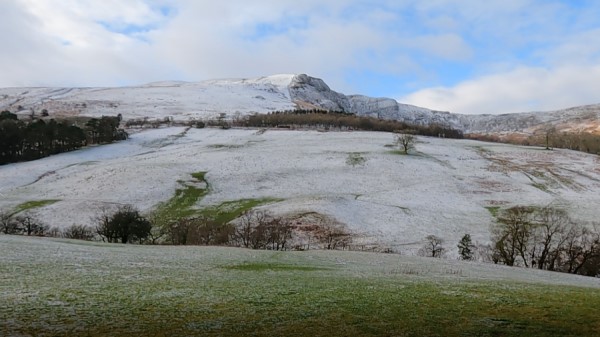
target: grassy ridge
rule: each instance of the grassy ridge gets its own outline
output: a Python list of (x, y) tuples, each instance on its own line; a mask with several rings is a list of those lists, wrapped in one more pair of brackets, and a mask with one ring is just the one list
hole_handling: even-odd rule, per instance
[[(591, 288), (525, 283), (508, 280), (487, 281), (451, 273), (441, 276), (426, 271), (436, 269), (428, 266), (415, 274), (399, 267), (407, 258), (402, 256), (333, 252), (273, 252), (211, 247), (163, 247), (71, 244), (67, 241), (0, 236), (0, 244), (8, 249), (0, 258), (0, 335), (105, 336), (170, 336), (174, 335), (197, 336), (281, 336), (352, 336), (596, 336), (600, 334), (600, 290)], [(464, 264), (465, 273), (470, 264)]]

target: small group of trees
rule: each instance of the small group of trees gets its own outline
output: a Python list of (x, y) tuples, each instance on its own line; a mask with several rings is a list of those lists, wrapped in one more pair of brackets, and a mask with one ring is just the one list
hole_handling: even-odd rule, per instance
[(203, 216), (197, 216), (195, 217), (187, 217), (181, 218), (171, 221), (164, 225), (162, 234), (165, 234), (167, 238), (166, 241), (174, 245), (229, 245), (234, 229), (233, 225), (227, 224), (222, 224), (211, 218)]
[(121, 115), (117, 116), (103, 116), (100, 118), (92, 118), (86, 122), (84, 129), (86, 133), (86, 138), (89, 144), (104, 144), (127, 139), (128, 135), (124, 130), (119, 128), (121, 120)]
[(90, 227), (82, 225), (73, 225), (61, 230), (55, 227), (50, 228), (49, 226), (28, 215), (17, 215), (6, 212), (0, 212), (0, 234), (13, 235), (42, 236), (49, 237), (60, 237), (72, 239), (89, 240), (93, 240), (95, 236), (94, 230)]
[(5, 212), (0, 212), (0, 233), (10, 235), (46, 236), (49, 231), (49, 227), (37, 221), (33, 218), (27, 215), (16, 215)]
[(53, 119), (47, 121), (39, 119), (26, 122), (18, 119), (16, 114), (4, 110), (0, 114), (0, 165), (15, 162), (33, 160), (64, 152), (75, 150), (89, 144), (102, 143), (108, 143), (118, 140), (127, 139), (127, 134), (119, 128), (119, 117), (103, 117), (99, 119), (91, 118), (83, 129), (66, 121), (57, 121)]
[(235, 222), (223, 223), (209, 217), (204, 216), (188, 217), (177, 219), (166, 224), (164, 230), (167, 242), (176, 245), (218, 245), (235, 246), (254, 249), (285, 250), (289, 248), (289, 241), (292, 235), (291, 227), (287, 221), (282, 218), (276, 217), (265, 211), (250, 210), (243, 213)]
[[(429, 235), (424, 238), (424, 243), (417, 253), (417, 255), (425, 257), (442, 258), (446, 255), (447, 251), (444, 246), (445, 240), (438, 236), (434, 235)], [(472, 242), (471, 234), (465, 234), (461, 239), (457, 245), (459, 259), (467, 261), (476, 260), (476, 254), (479, 247)]]
[(332, 250), (340, 249), (345, 250), (347, 246), (352, 243), (353, 236), (342, 223), (330, 218), (323, 218), (316, 224), (316, 228), (313, 233), (314, 236), (317, 242), (321, 244), (323, 249)]
[(0, 212), (0, 234), (17, 235), (60, 237), (83, 240), (93, 240), (99, 238), (106, 242), (117, 243), (145, 243), (151, 235), (152, 226), (151, 222), (146, 219), (132, 206), (127, 205), (121, 207), (112, 214), (106, 211), (98, 218), (98, 223), (96, 227), (75, 224), (61, 230), (57, 228), (51, 228), (32, 217), (28, 215), (17, 215), (6, 212)]
[(493, 229), (492, 238), (493, 249), (492, 254), (492, 262), (513, 266), (519, 266), (593, 276), (600, 274), (600, 233), (596, 226), (586, 226), (573, 222), (564, 210), (552, 207), (545, 207), (541, 208), (525, 206), (516, 206), (503, 211), (498, 218), (498, 222)]
[[(245, 212), (234, 221), (227, 223), (222, 223), (208, 217), (203, 216), (182, 218), (167, 223), (164, 227), (165, 242), (176, 245), (216, 245), (233, 246), (252, 249), (278, 250), (288, 250), (292, 248), (291, 243), (296, 229), (291, 219), (274, 216), (269, 212), (261, 210), (250, 210)], [(315, 220), (309, 227), (310, 237), (326, 250), (345, 249), (351, 242), (352, 236), (342, 224), (328, 218)], [(302, 249), (297, 246), (293, 249)]]
[[(66, 228), (60, 233), (62, 237), (70, 239), (84, 240), (89, 241), (93, 240), (95, 236), (94, 230), (88, 226), (75, 224)], [(52, 236), (58, 236), (57, 234)]]
[(259, 210), (252, 210), (244, 212), (236, 224), (233, 238), (237, 245), (241, 247), (256, 249), (285, 250), (289, 249), (289, 242), (292, 237), (292, 227), (288, 221), (280, 217), (275, 217), (268, 212)]

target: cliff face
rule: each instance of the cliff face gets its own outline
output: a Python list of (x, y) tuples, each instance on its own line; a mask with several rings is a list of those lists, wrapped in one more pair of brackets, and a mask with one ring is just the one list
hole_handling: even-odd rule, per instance
[(441, 124), (460, 129), (462, 129), (457, 115), (454, 115), (447, 112), (441, 112), (406, 104), (402, 104), (391, 98), (377, 98), (360, 95), (345, 95), (332, 90), (327, 85), (324, 81), (303, 74), (294, 76), (289, 86), (290, 95), (294, 101), (307, 106), (314, 106), (326, 109), (356, 113), (358, 115), (375, 117), (379, 118), (399, 120), (421, 125), (427, 125), (433, 123)]
[(322, 80), (304, 75), (295, 75), (289, 87), (290, 95), (295, 101), (326, 109), (339, 110), (355, 113), (359, 115), (398, 120), (420, 125), (438, 124), (458, 129), (466, 133), (532, 133), (542, 129), (553, 128), (566, 131), (579, 131), (600, 133), (600, 104), (547, 112), (532, 112), (496, 115), (466, 115), (432, 110), (425, 108), (400, 103), (390, 98), (376, 98), (360, 95), (351, 95), (347, 96), (331, 90)]

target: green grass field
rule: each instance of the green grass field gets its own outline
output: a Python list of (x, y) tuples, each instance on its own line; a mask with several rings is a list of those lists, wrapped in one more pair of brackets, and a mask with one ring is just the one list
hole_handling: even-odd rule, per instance
[(55, 203), (60, 201), (61, 200), (57, 200), (51, 199), (53, 200), (38, 200), (25, 202), (18, 205), (12, 210), (11, 214), (13, 215), (29, 210), (46, 206), (51, 205)]
[(206, 172), (191, 173), (192, 180), (188, 181), (181, 181), (182, 188), (177, 189), (174, 196), (169, 200), (158, 205), (153, 215), (154, 219), (163, 224), (168, 222), (173, 219), (178, 219), (187, 217), (202, 216), (215, 220), (218, 224), (225, 224), (241, 216), (244, 212), (261, 205), (281, 201), (281, 199), (268, 198), (260, 199), (246, 199), (224, 202), (218, 205), (209, 206), (201, 208), (196, 207), (196, 204), (202, 200), (210, 191), (210, 187), (209, 182), (205, 179)]
[(216, 247), (131, 246), (64, 240), (0, 236), (0, 336), (344, 336), (600, 336), (600, 284), (597, 279), (530, 270), (393, 255), (331, 251), (275, 252)]

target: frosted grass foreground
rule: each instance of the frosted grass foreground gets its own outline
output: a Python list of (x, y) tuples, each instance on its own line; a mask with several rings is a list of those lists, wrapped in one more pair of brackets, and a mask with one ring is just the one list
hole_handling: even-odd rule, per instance
[(285, 252), (254, 251), (232, 248), (204, 247), (132, 246), (39, 238), (0, 236), (0, 336), (165, 336), (169, 335), (204, 336), (255, 335), (334, 336), (343, 335), (377, 336), (384, 335), (433, 336), (592, 336), (600, 334), (600, 280), (572, 275), (481, 264), (384, 254), (327, 251)]

